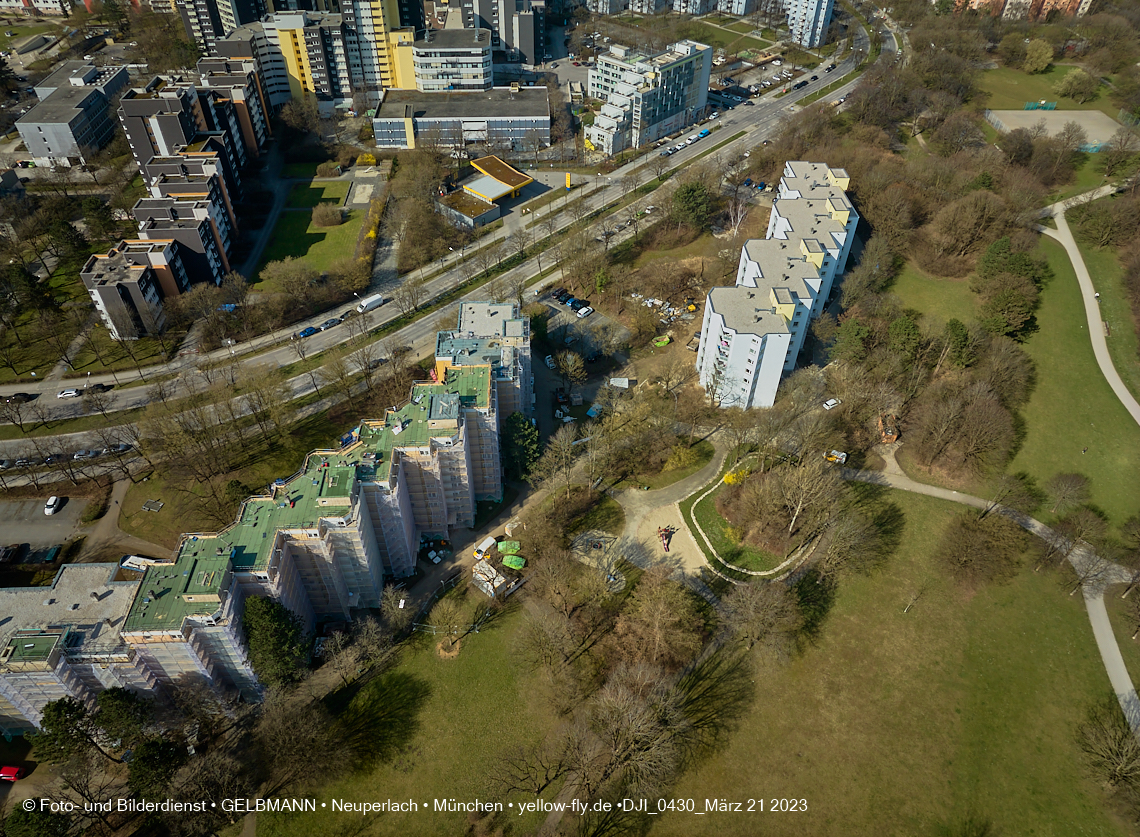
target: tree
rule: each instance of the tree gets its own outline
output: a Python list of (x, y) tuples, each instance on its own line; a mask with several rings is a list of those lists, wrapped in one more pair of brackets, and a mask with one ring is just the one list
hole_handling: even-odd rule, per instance
[(835, 341), (830, 350), (829, 355), (831, 359), (844, 361), (850, 363), (858, 363), (865, 359), (868, 351), (867, 342), (872, 334), (870, 327), (861, 323), (858, 318), (852, 317), (843, 321), (836, 331)]
[(189, 758), (185, 746), (162, 738), (152, 737), (141, 742), (134, 749), (127, 786), (139, 797), (143, 799), (156, 800), (165, 798), (173, 777)]
[(111, 761), (121, 761), (108, 753), (98, 742), (100, 731), (91, 715), (83, 704), (71, 697), (65, 697), (48, 703), (44, 708), (39, 731), (31, 737), (38, 756), (52, 763), (60, 763), (81, 755), (90, 749), (94, 749)]
[(1099, 79), (1080, 68), (1074, 68), (1053, 86), (1054, 93), (1063, 98), (1070, 98), (1080, 105), (1096, 97), (1100, 84)]
[(491, 770), (492, 783), (498, 795), (505, 796), (517, 793), (540, 794), (552, 784), (565, 775), (567, 767), (563, 742), (542, 738), (524, 745), (519, 745), (500, 755), (496, 760)]
[(315, 99), (311, 95), (290, 99), (282, 108), (280, 114), (282, 121), (293, 130), (303, 134), (316, 133), (319, 127), (319, 114)]
[(922, 341), (922, 336), (917, 324), (911, 317), (904, 315), (891, 322), (888, 331), (890, 350), (909, 360), (913, 359)]
[(577, 457), (578, 450), (574, 444), (578, 436), (578, 427), (573, 424), (563, 424), (550, 439), (544, 452), (532, 469), (529, 479), (533, 484), (550, 487), (559, 486), (564, 488), (569, 499), (572, 483), (573, 468)]
[(1053, 502), (1051, 510), (1054, 514), (1060, 513), (1064, 514), (1087, 501), (1090, 495), (1088, 478), (1081, 474), (1075, 473), (1058, 473), (1047, 482), (1045, 487), (1049, 497)]
[(1049, 42), (1039, 39), (1035, 39), (1028, 44), (1025, 51), (1025, 57), (1022, 63), (1022, 70), (1028, 74), (1038, 74), (1046, 71), (1052, 63), (1053, 57), (1053, 48)]
[(394, 633), (398, 633), (406, 629), (414, 616), (412, 609), (407, 603), (407, 591), (390, 584), (384, 587), (381, 598), (381, 614), (384, 621)]
[(1130, 163), (1140, 148), (1140, 139), (1133, 130), (1127, 127), (1122, 127), (1117, 129), (1108, 142), (1102, 147), (1098, 156), (1106, 175), (1113, 176)]
[(516, 411), (509, 416), (504, 423), (502, 434), (501, 448), (503, 452), (504, 468), (509, 478), (520, 479), (528, 474), (541, 455), (540, 439), (538, 429), (523, 413)]
[(7, 837), (68, 837), (72, 829), (73, 819), (67, 815), (37, 808), (28, 811), (22, 806), (14, 806), (10, 814), (3, 820), (3, 834)]
[(952, 519), (942, 537), (936, 555), (958, 580), (970, 583), (984, 583), (1006, 580), (1016, 572), (1021, 554), (1026, 547), (1025, 533), (1016, 523), (1001, 515), (982, 515), (975, 511), (967, 511)]
[(587, 373), (583, 359), (577, 352), (566, 350), (555, 353), (554, 359), (557, 371), (568, 391), (572, 393), (575, 387), (584, 383), (587, 378)]
[(121, 746), (129, 746), (133, 741), (141, 736), (143, 728), (150, 722), (152, 714), (152, 705), (150, 701), (122, 687), (112, 687), (101, 692), (97, 698), (98, 712), (93, 719), (109, 741), (122, 741)]
[(97, 197), (87, 197), (82, 202), (82, 210), (88, 231), (97, 239), (104, 240), (116, 235), (118, 231), (118, 226), (113, 217), (109, 205)]
[(272, 692), (264, 705), (254, 733), (254, 740), (257, 752), (269, 775), (264, 791), (267, 795), (279, 793), (316, 775), (331, 779), (351, 762), (345, 741), (339, 736), (327, 709), (318, 700), (310, 703)]
[(403, 315), (416, 311), (423, 300), (426, 288), (426, 281), (421, 277), (413, 275), (407, 275), (400, 286), (393, 294), (393, 298)]
[(681, 585), (669, 578), (667, 568), (655, 567), (645, 573), (616, 624), (614, 632), (620, 643), (620, 648), (629, 660), (667, 666), (679, 666), (689, 661), (700, 648), (700, 622), (695, 605), (690, 595)]
[(300, 618), (282, 605), (266, 597), (254, 596), (246, 600), (243, 625), (250, 654), (250, 663), (260, 680), (268, 686), (280, 686), (300, 680), (304, 676), (307, 659), (308, 638), (305, 634)]
[(66, 257), (76, 255), (83, 252), (88, 248), (89, 244), (85, 236), (68, 221), (61, 219), (56, 219), (49, 224), (47, 231), (48, 237), (52, 247), (59, 256)]
[(723, 623), (727, 631), (751, 649), (760, 645), (779, 658), (786, 658), (794, 646), (795, 638), (804, 623), (796, 597), (783, 582), (756, 581), (736, 584), (723, 599)]
[(678, 225), (687, 225), (699, 230), (703, 230), (708, 222), (712, 207), (712, 199), (705, 185), (697, 180), (679, 186), (672, 195), (672, 214)]
[(1078, 729), (1078, 743), (1092, 772), (1108, 789), (1127, 788), (1134, 791), (1140, 788), (1140, 743), (1124, 715), (1115, 697), (1108, 697), (1090, 708), (1086, 720)]

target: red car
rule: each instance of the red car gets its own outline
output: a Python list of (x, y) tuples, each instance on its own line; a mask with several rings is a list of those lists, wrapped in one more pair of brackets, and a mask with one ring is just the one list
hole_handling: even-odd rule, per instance
[(26, 773), (24, 767), (10, 766), (4, 766), (0, 768), (0, 780), (14, 782), (25, 777)]
[(572, 64), (574, 66), (581, 66), (579, 62), (575, 61), (573, 61)]

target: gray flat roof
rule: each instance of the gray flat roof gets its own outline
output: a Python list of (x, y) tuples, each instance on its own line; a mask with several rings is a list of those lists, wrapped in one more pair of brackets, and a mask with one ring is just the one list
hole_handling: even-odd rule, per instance
[(783, 316), (772, 311), (767, 290), (738, 286), (712, 288), (707, 297), (707, 303), (714, 311), (722, 316), (727, 327), (739, 334), (754, 334), (789, 333), (788, 325)]
[(468, 92), (426, 93), (408, 90), (388, 90), (383, 103), (377, 111), (376, 118), (404, 119), (406, 107), (411, 106), (414, 118), (425, 119), (508, 117), (549, 117), (549, 105), (546, 87), (530, 87), (513, 94), (509, 88), (493, 88), (487, 91)]
[(485, 29), (445, 29), (441, 30), (428, 30), (426, 35), (414, 41), (413, 47), (437, 49), (461, 49), (490, 48), (490, 31)]
[(0, 629), (0, 644), (16, 630), (54, 626), (89, 626), (86, 639), (91, 640), (104, 633), (104, 641), (111, 637), (117, 641), (118, 630), (130, 607), (140, 581), (112, 581), (119, 569), (117, 564), (64, 564), (51, 586), (0, 589), (0, 613), (9, 618)]
[[(79, 114), (86, 110), (84, 106), (104, 108), (108, 106), (107, 100), (97, 88), (89, 87), (60, 86), (50, 95), (17, 120), (17, 124), (68, 124)], [(95, 96), (94, 102), (87, 101)]]

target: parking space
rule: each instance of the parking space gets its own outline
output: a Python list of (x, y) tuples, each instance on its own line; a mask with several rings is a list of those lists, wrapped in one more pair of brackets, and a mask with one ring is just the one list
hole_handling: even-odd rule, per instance
[(81, 498), (69, 499), (64, 495), (63, 505), (52, 516), (45, 515), (44, 510), (48, 495), (41, 498), (4, 502), (0, 504), (0, 545), (27, 543), (32, 549), (64, 543), (77, 531), (82, 513), (87, 501)]

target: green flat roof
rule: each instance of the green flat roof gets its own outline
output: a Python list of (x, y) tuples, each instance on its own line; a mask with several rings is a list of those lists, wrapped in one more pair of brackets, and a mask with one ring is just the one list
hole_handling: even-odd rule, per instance
[(444, 382), (415, 384), (410, 401), (380, 422), (362, 422), (358, 442), (339, 450), (315, 451), (307, 456), (300, 471), (273, 487), (273, 494), (250, 497), (243, 503), (236, 522), (218, 533), (184, 534), (174, 563), (147, 568), (122, 631), (177, 631), (186, 617), (215, 614), (222, 583), (230, 564), (238, 573), (266, 568), (277, 531), (316, 528), (320, 517), (341, 517), (348, 513), (355, 483), (388, 481), (394, 448), (425, 446), (430, 439), (456, 436), (458, 427), (431, 426), (432, 420), (441, 421), (465, 409), (489, 405), (491, 373), (486, 365), (449, 369)]
[(13, 664), (39, 662), (46, 660), (64, 635), (60, 632), (56, 631), (50, 633), (18, 634), (13, 636), (9, 641), (2, 656), (6, 662)]

